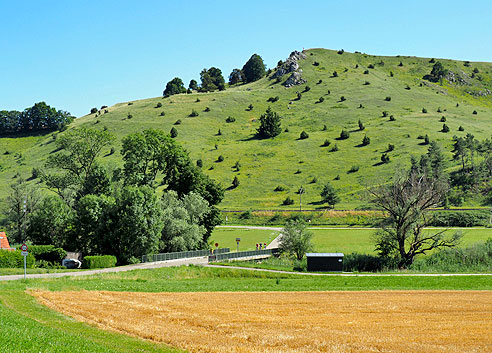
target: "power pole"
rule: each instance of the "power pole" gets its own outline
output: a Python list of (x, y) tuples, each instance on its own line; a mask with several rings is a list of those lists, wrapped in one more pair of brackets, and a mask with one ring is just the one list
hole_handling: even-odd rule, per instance
[(302, 184), (298, 191), (300, 196), (300, 211), (302, 211), (302, 195), (305, 191), (302, 186)]

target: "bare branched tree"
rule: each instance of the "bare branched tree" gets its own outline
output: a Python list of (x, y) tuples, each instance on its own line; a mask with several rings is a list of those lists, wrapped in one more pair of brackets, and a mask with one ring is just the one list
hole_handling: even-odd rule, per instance
[(456, 233), (450, 236), (445, 235), (445, 230), (434, 233), (423, 232), (424, 227), (428, 226), (430, 220), (429, 209), (439, 205), (446, 193), (448, 187), (446, 181), (441, 178), (435, 178), (413, 171), (403, 173), (397, 173), (394, 177), (392, 183), (375, 187), (369, 190), (372, 197), (372, 203), (384, 210), (388, 214), (376, 236), (376, 249), (380, 255), (388, 257), (393, 256), (398, 258), (398, 268), (405, 268), (412, 264), (416, 255), (423, 254), (433, 249), (448, 247), (454, 247), (460, 241), (461, 233)]

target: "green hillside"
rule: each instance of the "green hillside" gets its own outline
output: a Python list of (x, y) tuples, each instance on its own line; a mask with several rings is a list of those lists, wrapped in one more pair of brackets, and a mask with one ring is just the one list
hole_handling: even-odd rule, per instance
[[(69, 128), (84, 126), (108, 130), (118, 137), (113, 146), (116, 152), (110, 155), (110, 147), (101, 159), (114, 166), (121, 165), (120, 139), (127, 134), (149, 128), (157, 128), (168, 132), (174, 126), (178, 131), (177, 140), (185, 146), (194, 160), (202, 159), (205, 173), (229, 188), (234, 177), (238, 177), (240, 184), (237, 188), (227, 190), (221, 209), (286, 209), (299, 207), (299, 196), (295, 193), (302, 184), (306, 192), (302, 197), (303, 209), (321, 207), (319, 194), (325, 182), (330, 181), (339, 192), (342, 200), (336, 208), (354, 208), (367, 203), (361, 198), (362, 190), (377, 179), (391, 176), (395, 168), (408, 165), (412, 155), (417, 156), (426, 152), (427, 148), (418, 137), (427, 134), (431, 140), (437, 140), (451, 158), (452, 137), (472, 133), (477, 139), (490, 138), (492, 118), (492, 95), (487, 95), (492, 89), (492, 64), (438, 59), (451, 73), (442, 82), (432, 83), (421, 78), (432, 71), (434, 59), (410, 57), (385, 57), (318, 49), (305, 50), (306, 58), (299, 61), (302, 77), (308, 83), (288, 88), (281, 85), (290, 74), (286, 74), (278, 84), (275, 79), (264, 78), (253, 83), (229, 87), (225, 91), (174, 95), (168, 98), (159, 97), (117, 104), (99, 112), (76, 119)], [(0, 138), (0, 196), (4, 196), (17, 171), (27, 178), (31, 175), (32, 168), (41, 166), (48, 155), (55, 150), (54, 134)], [(269, 106), (282, 116), (282, 133), (273, 139), (257, 139), (254, 134), (259, 125), (258, 119)], [(296, 201), (292, 206), (282, 206), (282, 202), (288, 195)], [(337, 140), (343, 128), (351, 133), (346, 140)], [(447, 134), (441, 132), (443, 115), (450, 130)], [(391, 163), (381, 164), (381, 155), (387, 152)], [(361, 146), (362, 138), (366, 135), (370, 138), (370, 145)], [(299, 140), (301, 131), (306, 131), (310, 138)], [(365, 131), (359, 131), (358, 119), (364, 123)], [(327, 138), (332, 143), (327, 147), (320, 147)], [(279, 96), (277, 102), (267, 102), (268, 98)], [(302, 92), (302, 99), (296, 100), (296, 91)], [(394, 144), (394, 151), (388, 152), (388, 144)], [(273, 191), (279, 185), (284, 187), (285, 191)], [(235, 122), (225, 122), (229, 116), (235, 118)], [(199, 116), (189, 117), (193, 109)], [(335, 152), (331, 151), (335, 143), (339, 150)], [(453, 168), (455, 162), (449, 162), (448, 167)], [(240, 165), (238, 172), (235, 167), (237, 161)], [(225, 159), (218, 163), (219, 155)], [(247, 109), (251, 103), (254, 109)], [(384, 118), (383, 111), (389, 112)]]

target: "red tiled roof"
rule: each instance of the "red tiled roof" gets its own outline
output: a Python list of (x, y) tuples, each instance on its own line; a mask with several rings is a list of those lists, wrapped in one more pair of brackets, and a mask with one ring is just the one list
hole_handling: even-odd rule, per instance
[(0, 249), (10, 249), (10, 246), (6, 235), (5, 232), (0, 232)]

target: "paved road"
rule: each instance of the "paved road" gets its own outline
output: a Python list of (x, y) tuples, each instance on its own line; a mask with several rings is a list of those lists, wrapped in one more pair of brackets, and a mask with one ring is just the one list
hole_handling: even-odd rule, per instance
[[(122, 272), (140, 269), (149, 269), (165, 267), (177, 266), (194, 264), (195, 265), (206, 265), (208, 262), (208, 257), (195, 257), (197, 258), (192, 258), (173, 260), (154, 262), (123, 266), (103, 269), (69, 272), (38, 274), (27, 274), (26, 278), (30, 279), (41, 278), (53, 278), (73, 276), (83, 276), (104, 273)], [(23, 274), (21, 275), (14, 275), (0, 276), (0, 281), (16, 280), (25, 278)]]
[(243, 267), (235, 266), (224, 266), (220, 265), (206, 264), (205, 267), (220, 268), (237, 269), (253, 271), (267, 272), (285, 274), (290, 274), (310, 276), (325, 276), (368, 277), (441, 277), (464, 276), (492, 276), (492, 273), (446, 273), (442, 274), (434, 273), (430, 274), (406, 273), (394, 273), (396, 274), (388, 273), (384, 274), (372, 273), (362, 273), (364, 274), (356, 273), (313, 273), (303, 272), (285, 271), (264, 269)]

